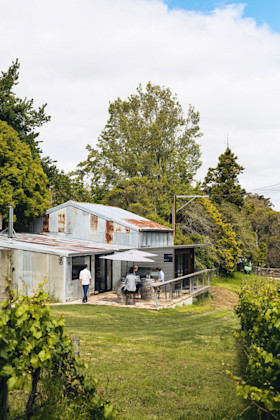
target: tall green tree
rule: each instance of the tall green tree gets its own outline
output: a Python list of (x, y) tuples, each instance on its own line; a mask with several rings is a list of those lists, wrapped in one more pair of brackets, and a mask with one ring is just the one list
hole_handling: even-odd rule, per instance
[[(136, 177), (129, 180), (125, 180), (118, 184), (117, 186), (113, 187), (107, 195), (104, 201), (105, 204), (111, 205), (122, 208), (147, 218), (161, 224), (165, 224), (168, 223), (157, 214), (155, 206), (154, 197), (156, 192), (153, 183), (146, 177)], [(166, 202), (166, 212), (168, 212), (170, 207), (170, 203)], [(164, 203), (161, 203), (161, 207), (163, 208)]]
[[(220, 212), (217, 205), (206, 199), (197, 199), (192, 202), (181, 211), (180, 217), (178, 217), (178, 224), (183, 236), (178, 244), (189, 243), (194, 243), (207, 244), (207, 246), (196, 250), (196, 269), (214, 268), (215, 267), (225, 274), (232, 274), (236, 269), (239, 258), (242, 254), (242, 245), (239, 240), (238, 236), (235, 231), (235, 226), (225, 221), (223, 216)], [(232, 205), (235, 214), (241, 215), (236, 207)], [(239, 229), (237, 229), (237, 233), (240, 234)]]
[(54, 161), (49, 157), (44, 157), (41, 161), (42, 167), (48, 179), (48, 183), (47, 185), (51, 195), (51, 206), (59, 205), (69, 200), (88, 202), (92, 202), (92, 198), (90, 193), (86, 186), (85, 186), (81, 177), (74, 173), (66, 173), (62, 170), (61, 172), (56, 165), (56, 161)]
[(251, 228), (255, 235), (256, 244), (259, 248), (259, 257), (257, 263), (261, 265), (265, 264), (269, 267), (280, 267), (280, 213), (272, 209), (270, 200), (256, 194), (248, 194), (245, 201), (246, 205), (244, 209), (247, 218), (251, 225)]
[(220, 155), (218, 164), (216, 168), (209, 168), (209, 169), (204, 181), (203, 186), (205, 192), (210, 195), (211, 199), (216, 203), (220, 204), (224, 201), (243, 207), (244, 203), (244, 196), (246, 192), (240, 185), (238, 179), (239, 174), (243, 172), (244, 168), (237, 163), (237, 156), (233, 153), (229, 147), (227, 147), (225, 152)]
[(1, 71), (0, 84), (0, 120), (4, 121), (16, 131), (20, 140), (28, 144), (31, 150), (33, 157), (38, 157), (41, 152), (39, 145), (40, 141), (38, 139), (39, 134), (37, 129), (50, 120), (50, 116), (46, 115), (45, 110), (47, 104), (44, 104), (36, 110), (34, 107), (34, 103), (33, 99), (29, 100), (26, 98), (22, 99), (18, 98), (14, 92), (14, 88), (18, 83), (20, 65), (18, 59), (9, 67), (7, 72)]
[(240, 249), (240, 256), (242, 260), (249, 261), (255, 263), (258, 258), (259, 251), (258, 246), (256, 243), (254, 232), (252, 231), (250, 221), (242, 206), (242, 211), (236, 205), (223, 200), (222, 204), (216, 206), (221, 215), (223, 222), (230, 224), (232, 228), (236, 235), (236, 238), (239, 243)]
[(48, 207), (50, 196), (47, 187), (47, 178), (42, 168), (38, 157), (33, 157), (29, 146), (19, 140), (17, 133), (5, 122), (0, 121), (0, 212), (3, 216), (3, 220), (7, 222), (8, 214), (8, 206), (10, 203), (14, 205), (16, 220), (16, 227), (21, 229), (29, 225), (36, 217), (41, 216)]
[(109, 105), (109, 119), (98, 140), (97, 147), (86, 146), (89, 152), (87, 160), (79, 165), (80, 171), (89, 176), (92, 183), (93, 196), (99, 200), (104, 199), (112, 187), (120, 184), (124, 181), (138, 177), (146, 177), (154, 186), (154, 203), (156, 212), (167, 218), (166, 209), (162, 208), (160, 197), (165, 196), (171, 202), (171, 197), (176, 191), (188, 188), (197, 170), (200, 166), (200, 151), (197, 142), (201, 135), (199, 124), (199, 114), (191, 105), (185, 118), (183, 114), (183, 110), (175, 95), (169, 89), (148, 83), (145, 89), (139, 84), (136, 94), (131, 95), (127, 100), (118, 99)]
[(6, 72), (1, 71), (0, 82), (0, 120), (4, 121), (16, 131), (19, 139), (30, 147), (33, 158), (40, 158), (41, 165), (48, 179), (47, 185), (51, 193), (51, 204), (56, 205), (61, 203), (70, 199), (82, 200), (89, 195), (79, 178), (68, 175), (58, 169), (56, 162), (49, 157), (42, 157), (42, 152), (38, 138), (39, 134), (38, 129), (50, 120), (50, 116), (46, 114), (47, 103), (35, 110), (33, 99), (22, 99), (16, 96), (14, 89), (18, 85), (20, 65), (18, 59), (8, 68)]

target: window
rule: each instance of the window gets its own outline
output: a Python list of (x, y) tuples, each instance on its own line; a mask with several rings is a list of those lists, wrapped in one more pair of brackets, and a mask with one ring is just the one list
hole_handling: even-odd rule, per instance
[(88, 265), (90, 272), (91, 270), (91, 260), (90, 256), (81, 256), (79, 257), (73, 257), (72, 260), (72, 280), (76, 280), (79, 279), (79, 274), (82, 269), (84, 269), (86, 264)]

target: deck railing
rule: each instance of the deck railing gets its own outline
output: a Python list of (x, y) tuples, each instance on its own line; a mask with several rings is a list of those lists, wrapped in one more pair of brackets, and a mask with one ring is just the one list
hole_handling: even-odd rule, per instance
[(169, 300), (171, 302), (175, 299), (182, 298), (183, 294), (187, 294), (192, 295), (197, 291), (210, 286), (210, 278), (215, 269), (207, 269), (198, 272), (192, 273), (166, 281), (163, 283), (155, 282), (152, 286), (155, 290), (156, 309), (157, 308), (158, 302), (159, 293), (164, 293), (165, 297), (165, 300)]
[(271, 268), (257, 267), (253, 267), (252, 273), (267, 277), (280, 278), (280, 268)]

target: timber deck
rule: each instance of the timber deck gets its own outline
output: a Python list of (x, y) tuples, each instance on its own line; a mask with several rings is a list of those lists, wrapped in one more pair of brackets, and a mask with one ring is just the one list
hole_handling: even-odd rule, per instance
[[(193, 298), (199, 295), (206, 293), (210, 291), (210, 286), (200, 286), (190, 294), (188, 290), (182, 290), (182, 296), (174, 297), (171, 301), (168, 295), (163, 292), (162, 291), (157, 299), (157, 304), (155, 297), (151, 300), (145, 300), (141, 299), (140, 295), (135, 298), (135, 304), (125, 304), (124, 302), (120, 303), (118, 300), (117, 293), (116, 291), (110, 291), (101, 293), (88, 297), (88, 301), (85, 305), (106, 305), (120, 307), (126, 307), (142, 309), (158, 309), (171, 308), (177, 306), (192, 304)], [(83, 304), (81, 299), (69, 302), (66, 304)]]

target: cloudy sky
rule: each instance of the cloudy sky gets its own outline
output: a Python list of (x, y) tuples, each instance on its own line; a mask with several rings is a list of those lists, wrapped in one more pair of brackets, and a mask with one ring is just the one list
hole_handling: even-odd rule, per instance
[(6, 70), (17, 57), (21, 63), (20, 82), (15, 92), (21, 97), (34, 98), (36, 107), (47, 102), (47, 111), (53, 120), (40, 130), (44, 154), (58, 161), (58, 166), (66, 171), (74, 170), (77, 164), (87, 157), (86, 144), (94, 145), (108, 118), (108, 105), (118, 97), (124, 99), (133, 94), (140, 82), (144, 85), (149, 81), (169, 88), (176, 94), (186, 112), (190, 103), (201, 114), (201, 128), (204, 134), (200, 140), (203, 164), (197, 175), (197, 179), (202, 179), (209, 168), (217, 165), (219, 155), (225, 151), (227, 141), (245, 170), (239, 181), (245, 189), (270, 197), (275, 205), (275, 209), (280, 211), (280, 177), (279, 173), (280, 135), (280, 28), (279, 20), (280, 2), (272, 0), (250, 0), (243, 4), (237, 1), (147, 0), (0, 0), (0, 70)]

